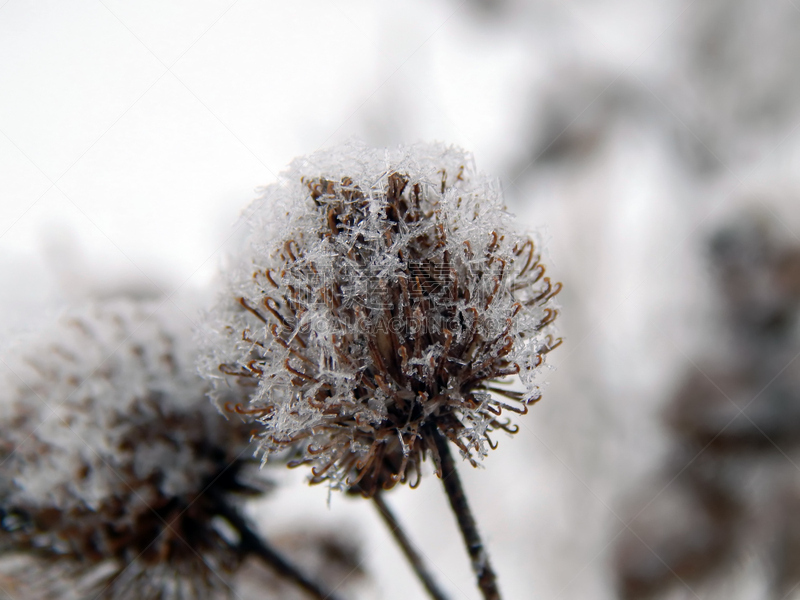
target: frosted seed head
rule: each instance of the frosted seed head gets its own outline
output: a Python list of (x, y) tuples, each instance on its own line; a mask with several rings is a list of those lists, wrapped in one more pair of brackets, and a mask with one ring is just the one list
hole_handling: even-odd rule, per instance
[(546, 277), (535, 242), (517, 229), (504, 207), (498, 182), (475, 171), (471, 156), (460, 149), (434, 144), (377, 150), (352, 142), (296, 160), (247, 212), (249, 232), (220, 300), (208, 318), (201, 371), (213, 385), (212, 397), (235, 388), (251, 396), (247, 416), (261, 424), (257, 437), (265, 455), (293, 447), (297, 461), (312, 466), (312, 482), (325, 481), (369, 496), (400, 481), (418, 480), (420, 464), (427, 452), (436, 452), (430, 436), (433, 427), (453, 441), (474, 465), (494, 443), (489, 435), (496, 430), (516, 431), (501, 412), (527, 412), (527, 404), (539, 398), (535, 380), (546, 354), (561, 342), (551, 334), (557, 311), (553, 299), (561, 287)]
[[(227, 596), (223, 579), (239, 565), (241, 554), (209, 526), (221, 499), (232, 492), (250, 489), (239, 485), (236, 475), (251, 455), (245, 430), (222, 419), (205, 397), (207, 386), (194, 369), (194, 352), (184, 316), (152, 302), (117, 300), (99, 303), (70, 312), (11, 355), (2, 357), (6, 370), (0, 390), (0, 571), (21, 559), (30, 571), (20, 575), (45, 597), (61, 598), (58, 586), (83, 590), (76, 597), (123, 598), (214, 598)], [(39, 576), (47, 571), (60, 573), (58, 578)]]

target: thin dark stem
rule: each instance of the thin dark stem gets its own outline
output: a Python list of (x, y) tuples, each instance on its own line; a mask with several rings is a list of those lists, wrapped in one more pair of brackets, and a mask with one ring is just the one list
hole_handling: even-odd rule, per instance
[(478, 586), (486, 600), (500, 600), (501, 596), (497, 585), (496, 576), (491, 566), (489, 558), (479, 534), (475, 520), (471, 512), (446, 439), (435, 426), (430, 428), (431, 432), (436, 444), (440, 460), (442, 482), (455, 515), (471, 560), (472, 568), (477, 578)]
[(391, 533), (401, 548), (416, 574), (428, 592), (431, 598), (435, 600), (449, 600), (445, 594), (438, 586), (431, 574), (428, 570), (423, 559), (417, 551), (392, 512), (384, 500), (381, 492), (377, 492), (373, 497), (374, 502)]
[(318, 600), (342, 600), (332, 592), (327, 592), (317, 583), (311, 580), (253, 531), (243, 516), (231, 506), (225, 505), (220, 509), (220, 513), (236, 530), (240, 536), (240, 547), (244, 552), (256, 555), (272, 568), (282, 577), (291, 581), (304, 590), (312, 597)]

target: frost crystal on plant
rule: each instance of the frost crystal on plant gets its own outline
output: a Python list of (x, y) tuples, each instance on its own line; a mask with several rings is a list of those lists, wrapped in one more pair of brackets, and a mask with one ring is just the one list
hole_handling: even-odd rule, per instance
[(157, 304), (122, 300), (108, 301), (68, 315), (3, 363), (8, 368), (0, 393), (0, 573), (26, 590), (26, 597), (132, 599), (227, 598), (225, 579), (238, 565), (242, 556), (211, 525), (220, 502), (229, 492), (248, 491), (235, 477), (249, 455), (247, 434), (223, 420), (205, 398), (206, 386), (196, 374), (190, 339), (176, 324), (184, 319), (183, 315), (159, 316)]
[(232, 405), (217, 397), (220, 408), (248, 416), (263, 424), (257, 435), (265, 455), (291, 447), (298, 454), (295, 463), (312, 465), (312, 482), (325, 481), (369, 496), (400, 481), (418, 482), (421, 462), (428, 451), (439, 464), (431, 433), (434, 427), (456, 444), (474, 465), (494, 443), (489, 434), (498, 429), (513, 433), (517, 428), (501, 415), (503, 410), (524, 414), (540, 396), (534, 378), (547, 353), (560, 343), (549, 331), (557, 313), (551, 300), (561, 287), (550, 282), (533, 239), (513, 227), (513, 218), (505, 211), (498, 182), (475, 171), (470, 154), (440, 145), (419, 145), (386, 152), (351, 143), (296, 160), (246, 213), (250, 231), (234, 264), (223, 299), (210, 316), (202, 371), (215, 385), (215, 394), (225, 394), (232, 386), (249, 392), (250, 406)]

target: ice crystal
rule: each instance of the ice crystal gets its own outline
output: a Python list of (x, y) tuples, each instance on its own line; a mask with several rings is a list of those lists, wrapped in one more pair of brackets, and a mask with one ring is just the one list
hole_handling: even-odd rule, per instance
[(248, 491), (235, 477), (252, 453), (247, 451), (248, 435), (224, 420), (205, 399), (205, 383), (195, 374), (192, 348), (181, 326), (184, 316), (170, 314), (157, 304), (116, 299), (70, 313), (15, 354), (2, 358), (7, 371), (0, 393), (0, 574), (19, 561), (12, 578), (29, 596), (53, 598), (87, 597), (120, 600), (125, 598), (154, 599), (227, 597), (225, 579), (238, 565), (242, 556), (211, 525), (218, 506), (229, 492)]
[(551, 300), (561, 287), (545, 277), (536, 243), (513, 225), (513, 217), (505, 211), (498, 181), (476, 172), (470, 155), (459, 149), (437, 145), (419, 145), (383, 152), (352, 142), (296, 160), (244, 215), (250, 231), (232, 265), (224, 296), (209, 317), (201, 372), (214, 383), (214, 396), (239, 388), (251, 394), (249, 407), (217, 401), (223, 410), (240, 413), (263, 424), (257, 436), (265, 456), (290, 447), (298, 454), (295, 464), (312, 464), (312, 482), (327, 481), (369, 496), (400, 481), (419, 482), (420, 464), (428, 451), (438, 465), (432, 427), (456, 444), (473, 464), (495, 444), (490, 435), (494, 430), (517, 431), (501, 411), (524, 413), (540, 396), (534, 377), (546, 354), (560, 343), (550, 334), (557, 312)]

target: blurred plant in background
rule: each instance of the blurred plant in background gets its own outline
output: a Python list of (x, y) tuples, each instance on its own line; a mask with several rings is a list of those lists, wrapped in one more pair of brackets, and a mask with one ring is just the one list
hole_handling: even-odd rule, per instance
[[(229, 598), (236, 596), (235, 576), (245, 559), (255, 555), (281, 575), (320, 598), (328, 597), (257, 536), (239, 510), (244, 499), (257, 497), (272, 486), (265, 472), (258, 472), (246, 427), (223, 419), (205, 397), (206, 388), (194, 370), (194, 352), (190, 332), (179, 325), (186, 320), (177, 310), (160, 312), (160, 303), (120, 299), (96, 303), (70, 312), (15, 352), (1, 358), (5, 368), (0, 403), (0, 572), (6, 593), (27, 598), (103, 598), (114, 599)], [(326, 553), (340, 546), (328, 541)]]
[(800, 584), (800, 532), (797, 521), (800, 496), (797, 461), (800, 454), (800, 377), (797, 368), (780, 368), (800, 352), (800, 240), (788, 239), (769, 213), (754, 207), (716, 233), (709, 244), (717, 290), (722, 346), (708, 356), (697, 357), (667, 409), (667, 421), (674, 444), (661, 476), (642, 495), (644, 505), (637, 507), (631, 530), (622, 537), (616, 562), (623, 599), (662, 597), (684, 583), (701, 590), (718, 586), (753, 555), (762, 556), (767, 571), (771, 599), (791, 598)]

